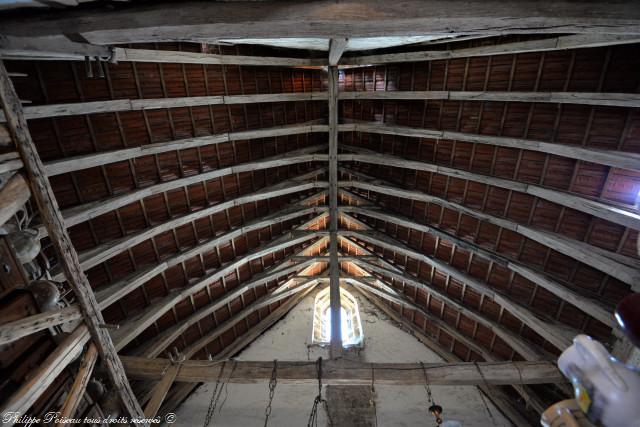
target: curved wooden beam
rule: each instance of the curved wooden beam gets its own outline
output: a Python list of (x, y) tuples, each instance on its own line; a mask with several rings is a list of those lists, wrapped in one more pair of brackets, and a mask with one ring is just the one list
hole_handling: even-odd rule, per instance
[[(24, 113), (27, 120), (55, 117), (129, 111), (149, 110), (156, 109), (219, 105), (228, 105), (257, 103), (290, 102), (327, 100), (327, 92), (301, 92), (297, 93), (262, 94), (248, 95), (229, 95), (184, 97), (145, 99), (122, 99), (59, 104), (53, 104), (25, 107)], [(0, 116), (0, 122), (6, 122), (4, 112)]]
[(395, 135), (415, 138), (455, 140), (488, 145), (540, 152), (619, 168), (631, 170), (640, 171), (640, 154), (628, 152), (590, 148), (566, 144), (554, 143), (527, 139), (475, 134), (444, 130), (427, 129), (393, 125), (382, 123), (368, 122), (364, 123), (358, 122), (357, 123), (340, 125), (339, 130), (343, 132), (351, 131), (389, 135)]
[[(79, 254), (80, 266), (85, 271), (116, 256), (120, 253), (143, 242), (168, 231), (223, 211), (232, 207), (259, 200), (263, 200), (284, 195), (315, 188), (322, 188), (322, 182), (312, 182), (307, 184), (296, 185), (278, 190), (255, 193), (248, 196), (244, 196), (184, 215), (177, 217), (143, 230), (99, 245)], [(310, 208), (291, 210), (282, 210), (261, 220), (257, 220), (237, 228), (224, 236), (229, 235), (228, 240), (244, 233), (301, 216), (313, 213), (319, 213), (325, 209), (321, 207), (312, 207)], [(62, 272), (54, 271), (51, 276), (56, 280), (63, 280)], [(259, 197), (255, 198), (256, 193)]]
[(359, 154), (339, 154), (339, 161), (350, 161), (381, 165), (434, 173), (461, 179), (469, 180), (480, 183), (535, 196), (553, 203), (563, 206), (636, 230), (640, 230), (640, 214), (635, 212), (570, 193), (512, 180), (480, 174), (460, 169), (448, 167), (426, 162), (409, 160), (388, 154), (373, 154), (357, 147), (342, 145), (343, 148), (354, 151)]
[(48, 177), (102, 165), (136, 158), (144, 156), (217, 144), (234, 141), (248, 140), (328, 131), (328, 125), (314, 124), (314, 121), (300, 124), (290, 125), (254, 130), (231, 132), (155, 143), (134, 147), (62, 158), (45, 163), (45, 167)]
[[(190, 358), (212, 341), (216, 339), (234, 326), (240, 321), (256, 311), (261, 309), (278, 301), (296, 294), (302, 291), (312, 289), (317, 283), (317, 279), (309, 279), (295, 287), (281, 292), (273, 292), (264, 297), (259, 299), (219, 325), (214, 329), (195, 342), (190, 344), (183, 352), (186, 358)], [(287, 287), (285, 285), (276, 289), (283, 289)]]
[(235, 260), (228, 263), (211, 274), (200, 280), (181, 289), (173, 291), (147, 307), (138, 315), (125, 321), (120, 328), (111, 332), (115, 347), (119, 351), (135, 338), (165, 313), (182, 300), (204, 289), (244, 264), (269, 254), (292, 246), (299, 245), (326, 234), (320, 231), (291, 231), (274, 240), (268, 245), (262, 246)]
[[(386, 54), (379, 54), (360, 56), (345, 57), (340, 61), (340, 65), (361, 65), (391, 63), (426, 61), (511, 54), (515, 54), (531, 52), (540, 52), (589, 48), (614, 45), (632, 44), (640, 42), (640, 38), (636, 35), (592, 34), (580, 34), (517, 42), (505, 43), (489, 46), (482, 46), (450, 50), (440, 50)], [(457, 41), (454, 38), (451, 42)]]
[(528, 267), (522, 263), (511, 259), (497, 252), (483, 248), (474, 243), (462, 239), (450, 233), (440, 230), (439, 228), (418, 223), (409, 218), (389, 212), (388, 210), (378, 211), (355, 207), (341, 207), (339, 211), (358, 214), (404, 227), (430, 234), (445, 239), (457, 246), (508, 269), (531, 281), (601, 322), (610, 327), (614, 327), (613, 309), (604, 306), (601, 302), (580, 294), (580, 293), (561, 284), (546, 275)]
[(493, 289), (483, 282), (470, 275), (451, 266), (442, 261), (416, 251), (403, 243), (377, 232), (347, 231), (341, 231), (342, 236), (354, 237), (385, 249), (390, 250), (423, 262), (467, 285), (479, 293), (484, 295), (503, 307), (534, 331), (557, 348), (562, 351), (571, 345), (573, 337), (579, 333), (577, 330), (549, 319), (544, 319), (531, 311), (528, 307), (516, 302), (506, 295)]
[[(366, 261), (355, 261), (355, 263), (369, 274), (376, 273), (406, 283), (423, 290), (435, 296), (457, 311), (476, 322), (484, 326), (500, 338), (525, 360), (539, 360), (548, 358), (546, 354), (517, 334), (507, 329), (502, 325), (488, 318), (482, 313), (476, 310), (469, 308), (462, 303), (456, 301), (444, 292), (440, 291), (436, 287), (410, 275), (404, 271), (400, 273), (376, 265)], [(483, 353), (478, 353), (480, 354), (488, 360)], [(392, 285), (387, 282), (388, 287)]]
[(470, 91), (353, 91), (349, 92), (340, 92), (339, 100), (436, 100), (469, 101), (514, 102), (549, 103), (605, 106), (614, 107), (628, 107), (633, 108), (640, 107), (640, 95), (631, 93), (573, 92), (508, 92), (492, 91), (488, 92)]
[[(62, 211), (65, 224), (67, 228), (151, 196), (161, 193), (229, 175), (240, 173), (310, 162), (321, 161), (326, 161), (328, 157), (326, 154), (308, 154), (326, 149), (326, 145), (317, 145), (252, 162), (240, 164), (186, 177), (159, 183), (119, 195), (69, 208)], [(41, 237), (44, 236), (44, 228), (41, 224), (38, 228)]]
[[(275, 280), (283, 276), (287, 276), (293, 273), (298, 272), (316, 263), (318, 259), (310, 257), (304, 261), (293, 266), (275, 271), (273, 267), (269, 268), (247, 282), (240, 285), (209, 304), (202, 307), (175, 325), (167, 329), (135, 350), (134, 354), (145, 357), (154, 358), (159, 356), (162, 352), (166, 348), (191, 326), (225, 306), (241, 296), (249, 290)], [(294, 283), (302, 278), (294, 278), (290, 281)]]
[(633, 290), (640, 290), (640, 271), (636, 268), (632, 267), (621, 262), (613, 256), (605, 256), (601, 251), (596, 251), (592, 245), (584, 244), (578, 246), (574, 240), (556, 233), (549, 233), (520, 224), (505, 218), (501, 218), (434, 196), (415, 190), (408, 190), (377, 181), (372, 182), (352, 181), (340, 181), (340, 186), (372, 191), (398, 197), (430, 203), (434, 203), (445, 208), (457, 211), (517, 233), (612, 276), (630, 285)]

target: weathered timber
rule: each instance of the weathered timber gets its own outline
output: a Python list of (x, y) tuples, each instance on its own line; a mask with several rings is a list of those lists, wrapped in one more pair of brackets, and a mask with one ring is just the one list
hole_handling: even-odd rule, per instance
[[(81, 269), (77, 254), (71, 242), (51, 186), (44, 171), (44, 167), (29, 133), (26, 120), (23, 114), (21, 105), (5, 68), (4, 63), (0, 63), (0, 102), (6, 115), (8, 127), (24, 164), (35, 201), (67, 280), (75, 295), (92, 338), (98, 349), (111, 381), (121, 401), (131, 417), (141, 418), (144, 414), (132, 391), (108, 332), (100, 326), (105, 323), (91, 286)], [(142, 425), (149, 425), (143, 421)]]

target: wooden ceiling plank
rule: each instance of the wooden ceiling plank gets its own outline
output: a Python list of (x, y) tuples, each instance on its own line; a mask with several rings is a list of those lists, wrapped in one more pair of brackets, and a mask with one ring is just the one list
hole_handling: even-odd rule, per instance
[[(316, 59), (285, 57), (226, 55), (192, 52), (164, 50), (153, 50), (129, 48), (119, 48), (117, 47), (113, 49), (112, 61), (118, 62), (174, 63), (185, 64), (230, 65), (259, 66), (280, 66), (284, 67), (317, 66), (327, 66), (326, 60), (322, 58)], [(0, 40), (0, 56), (3, 52), (3, 46)]]
[[(390, 54), (378, 54), (362, 56), (354, 56), (342, 58), (340, 65), (361, 65), (393, 63), (427, 61), (457, 58), (477, 57), (535, 52), (542, 52), (575, 49), (593, 48), (597, 47), (630, 44), (640, 42), (640, 38), (636, 35), (594, 34), (576, 34), (542, 39), (496, 44), (496, 45), (447, 50), (409, 52)], [(456, 42), (453, 38), (450, 42)]]
[[(143, 417), (143, 412), (134, 395), (108, 332), (103, 327), (105, 322), (90, 284), (80, 267), (77, 254), (72, 244), (51, 185), (45, 175), (44, 168), (28, 129), (27, 121), (23, 114), (22, 107), (3, 63), (0, 60), (0, 101), (6, 117), (10, 133), (21, 156), (38, 209), (51, 241), (70, 287), (73, 291), (92, 339), (98, 348), (102, 361), (106, 368), (110, 379), (123, 405), (131, 417)], [(142, 422), (146, 427), (148, 422)]]
[(568, 158), (581, 160), (629, 170), (640, 171), (640, 155), (635, 153), (611, 150), (605, 150), (593, 148), (525, 139), (467, 133), (444, 130), (426, 129), (369, 122), (365, 123), (358, 123), (340, 125), (340, 131), (353, 131), (369, 133), (404, 136), (408, 137), (441, 140), (441, 139), (461, 141), (527, 150), (557, 155)]
[(144, 156), (213, 145), (231, 141), (248, 140), (288, 135), (296, 135), (314, 132), (327, 132), (321, 126), (308, 124), (277, 126), (272, 128), (236, 132), (228, 132), (220, 134), (181, 139), (171, 141), (161, 142), (118, 150), (87, 154), (54, 160), (45, 163), (45, 168), (48, 176), (54, 176), (66, 173), (136, 158)]
[[(298, 272), (315, 263), (319, 260), (314, 257), (310, 257), (304, 261), (287, 268), (272, 272), (273, 267), (265, 271), (249, 281), (227, 292), (213, 302), (202, 307), (175, 325), (165, 330), (160, 334), (140, 346), (133, 351), (135, 355), (152, 358), (157, 356), (191, 326), (234, 300), (238, 298), (246, 292), (268, 282), (276, 280), (282, 276), (286, 276), (292, 273)], [(292, 283), (296, 281), (301, 279), (295, 278)]]
[[(127, 250), (145, 241), (189, 223), (225, 210), (230, 207), (215, 205), (209, 208), (178, 217), (155, 226), (144, 229), (139, 232), (102, 244), (79, 254), (80, 264), (83, 270), (87, 271), (91, 268), (110, 259)], [(219, 243), (230, 240), (245, 233), (305, 215), (322, 213), (327, 208), (319, 206), (294, 209), (289, 208), (278, 211), (276, 215), (265, 218), (260, 218), (240, 227), (236, 227), (228, 233), (220, 236), (215, 240)], [(52, 277), (59, 280), (63, 279), (61, 273), (52, 272)], [(218, 243), (209, 242), (208, 249)], [(198, 248), (198, 252), (206, 251), (206, 247)], [(283, 192), (278, 192), (278, 197)]]
[(598, 301), (583, 295), (565, 286), (542, 273), (536, 271), (519, 262), (488, 249), (483, 248), (474, 243), (462, 239), (450, 233), (440, 230), (439, 228), (418, 223), (398, 214), (391, 213), (387, 209), (382, 212), (359, 208), (343, 207), (340, 211), (359, 214), (412, 229), (431, 234), (447, 240), (473, 254), (494, 262), (516, 273), (540, 286), (608, 326), (613, 327), (615, 323), (612, 313), (614, 309), (606, 307)]

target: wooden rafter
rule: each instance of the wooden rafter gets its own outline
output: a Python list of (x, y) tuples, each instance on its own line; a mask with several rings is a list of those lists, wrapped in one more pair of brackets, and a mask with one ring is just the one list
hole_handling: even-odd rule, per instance
[(534, 151), (561, 156), (568, 158), (581, 160), (629, 170), (640, 170), (640, 155), (635, 153), (591, 148), (519, 138), (515, 138), (475, 134), (444, 130), (426, 129), (377, 123), (353, 123), (339, 125), (340, 132), (353, 131), (389, 135), (405, 136), (415, 138), (455, 140), (501, 147), (507, 147)]
[(340, 211), (358, 214), (397, 225), (424, 232), (449, 241), (459, 247), (519, 274), (550, 292), (575, 306), (586, 313), (602, 322), (608, 326), (614, 326), (614, 321), (611, 308), (605, 306), (600, 302), (581, 294), (577, 291), (567, 287), (546, 275), (526, 266), (519, 261), (513, 260), (503, 255), (491, 250), (483, 248), (473, 242), (469, 242), (433, 226), (423, 225), (403, 216), (386, 211), (378, 211), (354, 207), (344, 207)]
[[(133, 111), (173, 108), (218, 105), (229, 105), (253, 103), (292, 102), (323, 100), (327, 100), (327, 92), (308, 92), (304, 93), (292, 93), (270, 94), (238, 95), (181, 97), (150, 99), (123, 99), (62, 104), (54, 104), (26, 107), (24, 113), (26, 120), (56, 117), (114, 112)], [(0, 122), (6, 121), (5, 115), (0, 115)]]
[(359, 148), (350, 146), (343, 147), (355, 151), (359, 154), (339, 154), (339, 160), (374, 164), (434, 173), (457, 178), (464, 179), (479, 183), (535, 196), (553, 203), (585, 213), (636, 230), (640, 230), (640, 214), (629, 209), (624, 209), (574, 194), (518, 181), (480, 174), (460, 169), (448, 167), (422, 161), (417, 161), (405, 159), (388, 154), (368, 153)]
[[(340, 64), (349, 65), (360, 65), (427, 61), (500, 55), (578, 49), (617, 45), (630, 44), (640, 42), (640, 38), (636, 35), (590, 34), (579, 34), (575, 35), (562, 36), (533, 40), (505, 43), (493, 45), (449, 50), (437, 50), (413, 52), (344, 57)], [(453, 38), (453, 42), (458, 40)]]
[[(44, 167), (28, 130), (27, 122), (22, 111), (22, 107), (3, 63), (0, 63), (0, 102), (4, 111), (10, 133), (21, 156), (37, 206), (67, 280), (75, 295), (92, 339), (96, 346), (116, 392), (131, 417), (142, 418), (143, 412), (132, 391), (119, 359), (112, 339), (104, 328), (104, 320), (91, 286), (81, 269), (77, 254), (72, 244), (50, 184), (44, 172)], [(144, 421), (142, 425), (149, 425)]]
[(637, 269), (616, 259), (615, 254), (608, 254), (595, 250), (593, 246), (578, 242), (556, 233), (545, 232), (532, 227), (520, 224), (512, 220), (495, 216), (439, 197), (430, 195), (420, 191), (401, 188), (379, 180), (375, 182), (349, 181), (341, 181), (338, 186), (350, 188), (356, 188), (383, 193), (388, 195), (435, 204), (473, 217), (479, 220), (487, 222), (517, 233), (544, 245), (617, 278), (622, 281), (631, 285), (633, 290), (637, 285), (640, 276)]
[(574, 329), (550, 319), (544, 319), (538, 314), (533, 312), (527, 307), (515, 301), (511, 297), (491, 288), (484, 282), (437, 259), (419, 252), (383, 234), (371, 231), (366, 232), (356, 231), (342, 231), (341, 235), (354, 237), (387, 250), (390, 250), (423, 262), (465, 284), (480, 293), (490, 298), (506, 309), (522, 322), (556, 347), (561, 350), (571, 345), (573, 337), (578, 333)]

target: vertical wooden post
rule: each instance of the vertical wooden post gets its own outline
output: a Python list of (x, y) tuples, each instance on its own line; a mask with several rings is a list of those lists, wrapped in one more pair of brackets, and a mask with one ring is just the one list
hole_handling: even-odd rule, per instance
[[(14, 89), (4, 63), (0, 60), (0, 103), (4, 111), (8, 128), (22, 159), (32, 191), (33, 196), (38, 206), (42, 221), (46, 228), (68, 282), (73, 290), (92, 338), (109, 375), (110, 379), (124, 406), (132, 418), (144, 419), (144, 414), (131, 388), (108, 331), (102, 327), (105, 322), (92, 289), (80, 265), (77, 253), (73, 247), (52, 189), (46, 175), (43, 164), (38, 154), (29, 132), (20, 101)], [(149, 423), (139, 423), (145, 426)]]
[(331, 321), (331, 337), (330, 348), (331, 358), (337, 358), (341, 356), (342, 352), (341, 319), (340, 287), (339, 274), (338, 245), (338, 238), (337, 234), (338, 228), (337, 194), (338, 172), (338, 92), (338, 68), (331, 65), (328, 69), (329, 111), (329, 195), (330, 243), (329, 247), (330, 257), (329, 267), (330, 271), (330, 299)]

